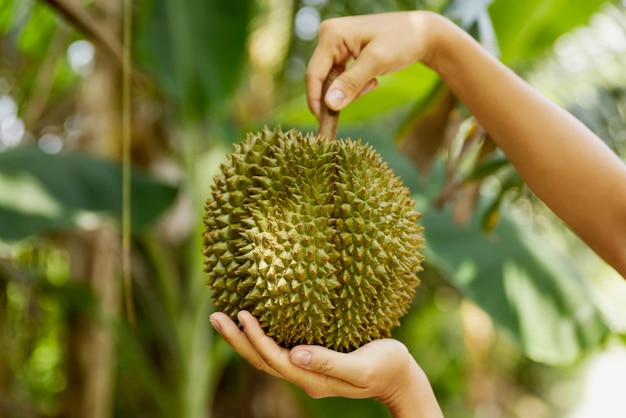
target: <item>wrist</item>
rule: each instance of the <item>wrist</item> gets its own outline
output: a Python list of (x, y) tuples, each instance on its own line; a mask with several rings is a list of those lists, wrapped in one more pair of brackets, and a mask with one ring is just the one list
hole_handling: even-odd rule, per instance
[(411, 356), (408, 366), (401, 375), (397, 377), (395, 390), (385, 398), (380, 399), (389, 410), (393, 418), (436, 418), (443, 417), (442, 413), (427, 376)]
[(420, 55), (416, 56), (416, 61), (420, 62), (438, 73), (453, 61), (453, 53), (457, 44), (462, 42), (465, 32), (454, 23), (447, 18), (439, 14), (426, 11), (415, 11), (413, 16), (413, 19), (417, 43), (423, 43), (423, 49)]

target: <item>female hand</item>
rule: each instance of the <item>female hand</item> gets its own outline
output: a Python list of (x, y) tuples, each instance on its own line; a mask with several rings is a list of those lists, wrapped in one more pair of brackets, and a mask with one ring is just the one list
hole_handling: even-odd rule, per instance
[(278, 377), (285, 379), (297, 385), (313, 398), (336, 396), (358, 399), (371, 397), (383, 402), (392, 412), (396, 418), (407, 417), (436, 417), (442, 415), (426, 376), (403, 344), (393, 339), (375, 340), (348, 354), (336, 352), (320, 346), (298, 346), (290, 350), (278, 346), (273, 339), (265, 335), (258, 322), (250, 313), (243, 311), (238, 314), (238, 318), (244, 329), (243, 331), (226, 315), (222, 313), (211, 314), (211, 322), (214, 327), (233, 348), (256, 368)]
[(326, 106), (334, 110), (339, 110), (360, 95), (377, 87), (376, 76), (395, 72), (417, 61), (426, 62), (433, 49), (433, 31), (428, 28), (437, 20), (443, 20), (440, 16), (424, 11), (397, 12), (369, 15), (342, 17), (326, 20), (320, 24), (318, 44), (309, 62), (306, 75), (306, 83), (309, 108), (315, 115), (319, 115), (322, 85), (333, 66), (345, 67), (350, 61), (354, 60), (353, 64), (348, 68), (331, 84), (325, 97)]

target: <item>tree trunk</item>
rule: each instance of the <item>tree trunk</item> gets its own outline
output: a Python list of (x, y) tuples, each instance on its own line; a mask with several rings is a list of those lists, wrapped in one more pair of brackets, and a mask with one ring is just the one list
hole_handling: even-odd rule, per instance
[(106, 418), (111, 416), (112, 385), (115, 360), (115, 340), (111, 330), (110, 322), (118, 316), (120, 301), (118, 273), (120, 247), (118, 233), (113, 226), (106, 225), (95, 230), (77, 234), (68, 238), (67, 247), (71, 255), (71, 277), (87, 280), (96, 297), (97, 306), (92, 315), (83, 312), (70, 319), (68, 329), (67, 385), (64, 395), (64, 418)]
[[(107, 418), (112, 416), (112, 399), (116, 353), (115, 340), (110, 321), (117, 319), (120, 311), (121, 297), (120, 275), (121, 267), (121, 240), (118, 229), (113, 225), (108, 224), (91, 231), (76, 234), (67, 241), (71, 257), (71, 276), (78, 280), (84, 280), (91, 288), (97, 300), (95, 315), (82, 314), (70, 321), (68, 340), (67, 374), (68, 380), (64, 401), (64, 418)], [(112, 63), (107, 55), (96, 47), (95, 64), (92, 73), (85, 79), (81, 94), (77, 102), (77, 115), (83, 120), (86, 127), (82, 147), (93, 154), (110, 159), (119, 159), (121, 154), (122, 122), (122, 75), (119, 63)], [(94, 6), (99, 9), (102, 22), (117, 34), (121, 34), (122, 22), (122, 0), (96, 0)]]

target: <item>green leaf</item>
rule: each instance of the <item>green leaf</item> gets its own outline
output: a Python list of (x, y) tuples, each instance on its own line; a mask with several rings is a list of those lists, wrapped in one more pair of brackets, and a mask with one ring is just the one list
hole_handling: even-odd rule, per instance
[[(21, 147), (0, 153), (0, 239), (10, 241), (19, 240), (31, 235), (50, 229), (56, 230), (76, 227), (97, 214), (120, 219), (122, 208), (122, 170), (120, 165), (84, 154), (77, 153), (54, 155), (49, 155), (30, 147)], [(139, 232), (149, 225), (172, 204), (177, 192), (175, 188), (156, 181), (145, 174), (135, 170), (131, 177), (132, 197), (131, 215), (133, 232)]]
[(547, 240), (531, 233), (528, 227), (516, 221), (503, 210), (500, 214), (501, 218), (491, 234), (481, 232), (480, 217), (476, 213), (470, 224), (463, 226), (454, 224), (450, 212), (436, 212), (432, 210), (423, 215), (423, 223), (425, 227), (427, 247), (427, 260), (441, 269), (460, 290), (483, 309), (502, 327), (519, 341), (526, 354), (535, 361), (550, 364), (568, 364), (576, 360), (585, 349), (602, 341), (610, 332), (603, 320), (600, 311), (589, 296), (591, 283), (586, 282), (567, 257), (553, 248)]
[(137, 23), (136, 38), (136, 57), (139, 65), (154, 76), (164, 91), (178, 106), (178, 110), (187, 118), (192, 119), (204, 117), (210, 110), (224, 115), (227, 113), (224, 107), (237, 84), (246, 58), (246, 46), (249, 22), (252, 16), (253, 0), (214, 0), (210, 1), (200, 0), (149, 0), (142, 3), (142, 12)]
[(531, 0), (523, 1), (495, 0), (489, 10), (500, 47), (502, 61), (509, 64), (533, 58), (546, 51), (552, 46), (559, 36), (576, 27), (586, 23), (593, 13), (597, 12), (602, 5), (608, 3), (606, 0), (588, 0), (574, 4), (567, 0)]
[(17, 2), (13, 0), (2, 0), (0, 6), (0, 33), (9, 33), (14, 40), (21, 51), (31, 58), (40, 58), (45, 54), (53, 34), (57, 27), (58, 21), (54, 11), (49, 6), (34, 0), (21, 0)]
[(493, 175), (501, 169), (510, 165), (508, 158), (502, 155), (495, 155), (476, 167), (467, 177), (466, 181), (470, 182), (479, 180), (487, 177)]

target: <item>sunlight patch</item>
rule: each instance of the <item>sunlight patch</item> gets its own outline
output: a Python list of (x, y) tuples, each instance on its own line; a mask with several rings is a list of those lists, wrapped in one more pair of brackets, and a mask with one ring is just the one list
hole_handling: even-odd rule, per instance
[(35, 215), (51, 218), (57, 217), (61, 214), (62, 209), (58, 202), (45, 190), (35, 178), (29, 175), (25, 174), (14, 176), (10, 176), (0, 173), (0, 190), (3, 190), (0, 194), (0, 206), (20, 212), (24, 214)]

